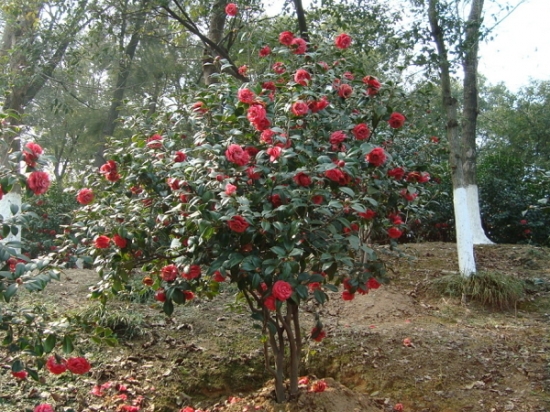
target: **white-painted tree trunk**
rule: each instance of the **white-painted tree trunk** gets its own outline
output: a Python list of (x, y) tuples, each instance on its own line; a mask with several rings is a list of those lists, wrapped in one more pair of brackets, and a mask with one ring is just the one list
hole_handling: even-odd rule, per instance
[(474, 237), (471, 224), (467, 191), (465, 187), (460, 187), (453, 190), (453, 200), (455, 220), (458, 260), (460, 273), (464, 276), (468, 277), (476, 272), (476, 267), (474, 255), (473, 240)]
[(476, 185), (468, 185), (466, 188), (467, 202), (468, 206), (467, 206), (470, 217), (470, 222), (473, 238), (473, 245), (490, 244), (494, 244), (486, 235), (482, 227), (481, 222), (481, 218), (479, 205), (478, 186)]
[[(12, 217), (11, 205), (16, 205), (19, 212), (21, 209), (22, 201), (21, 194), (13, 191), (11, 193), (5, 194), (0, 202), (0, 215), (3, 217), (4, 221)], [(21, 227), (17, 226), (19, 230), (17, 235), (9, 234), (6, 238), (1, 240), (4, 244), (11, 241), (21, 242)], [(17, 253), (21, 253), (20, 249), (16, 248)]]

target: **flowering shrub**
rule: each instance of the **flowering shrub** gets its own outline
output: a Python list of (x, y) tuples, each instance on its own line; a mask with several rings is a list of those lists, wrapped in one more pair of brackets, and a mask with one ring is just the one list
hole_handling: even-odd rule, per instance
[[(297, 394), (298, 370), (303, 339), (299, 321), (299, 303), (311, 299), (323, 304), (328, 298), (327, 291), (335, 291), (344, 282), (343, 300), (352, 300), (356, 293), (367, 293), (384, 279), (384, 269), (368, 241), (373, 235), (393, 243), (405, 232), (407, 220), (420, 208), (431, 177), (413, 161), (401, 158), (398, 134), (407, 129), (406, 116), (394, 111), (394, 89), (346, 64), (345, 53), (353, 53), (352, 38), (341, 33), (331, 44), (318, 43), (314, 48), (290, 32), (283, 32), (264, 54), (273, 70), (260, 76), (250, 72), (252, 82), (240, 86), (231, 78), (220, 75), (220, 81), (194, 95), (183, 97), (187, 109), (169, 108), (152, 119), (137, 116), (124, 121), (135, 133), (130, 141), (113, 141), (109, 160), (96, 175), (85, 177), (86, 200), (72, 224), (71, 242), (82, 245), (80, 252), (91, 255), (103, 279), (92, 295), (102, 298), (122, 290), (134, 267), (146, 271), (144, 283), (157, 291), (155, 296), (169, 316), (175, 305), (193, 299), (195, 293), (211, 296), (218, 291), (220, 281), (235, 283), (263, 331), (266, 364), (275, 377), (277, 400), (284, 401), (283, 374), (289, 361), (291, 395)], [(319, 341), (327, 335), (319, 319), (311, 331), (311, 339)]]

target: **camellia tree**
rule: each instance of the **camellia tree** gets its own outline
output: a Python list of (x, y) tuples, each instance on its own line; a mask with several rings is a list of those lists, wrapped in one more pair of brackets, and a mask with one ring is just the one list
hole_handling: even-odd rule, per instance
[[(195, 294), (214, 295), (223, 281), (236, 284), (254, 319), (262, 325), (266, 369), (274, 375), (277, 402), (297, 396), (298, 376), (304, 334), (319, 342), (326, 336), (319, 316), (308, 334), (302, 330), (299, 319), (300, 303), (312, 299), (322, 305), (342, 284), (344, 301), (378, 287), (384, 278), (384, 267), (368, 240), (375, 235), (395, 244), (428, 196), (430, 175), (426, 172), (420, 141), (414, 156), (405, 158), (399, 151), (406, 139), (400, 131), (407, 128), (405, 115), (392, 108), (401, 95), (395, 85), (385, 84), (356, 67), (348, 67), (346, 55), (353, 53), (352, 37), (342, 32), (329, 45), (311, 38), (311, 44), (289, 32), (282, 32), (276, 44), (264, 45), (258, 53), (272, 69), (262, 74), (247, 72), (251, 82), (242, 84), (229, 75), (217, 74), (218, 80), (199, 92), (174, 98), (174, 106), (159, 109), (152, 118), (144, 111), (123, 123), (135, 132), (131, 141), (112, 141), (109, 160), (94, 175), (87, 175), (76, 199), (83, 205), (71, 225), (70, 245), (97, 267), (102, 279), (91, 295), (101, 299), (122, 290), (136, 268), (146, 274), (142, 282), (156, 290), (155, 298), (163, 303), (164, 313), (171, 315), (175, 305), (194, 299)], [(285, 392), (284, 378), (289, 378), (289, 394)]]

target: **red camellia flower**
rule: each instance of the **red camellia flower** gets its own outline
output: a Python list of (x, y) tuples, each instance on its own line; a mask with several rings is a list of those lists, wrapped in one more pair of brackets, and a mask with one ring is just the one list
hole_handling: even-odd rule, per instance
[(323, 203), (324, 199), (325, 198), (321, 195), (316, 195), (312, 196), (311, 200), (313, 204), (317, 204), (318, 205)]
[(354, 299), (354, 294), (347, 290), (344, 290), (342, 294), (342, 299), (346, 301), (350, 301)]
[(83, 205), (87, 205), (91, 203), (94, 199), (94, 194), (92, 190), (87, 188), (82, 188), (78, 193), (76, 197), (78, 203), (82, 204)]
[(326, 336), (326, 332), (320, 328), (316, 327), (314, 327), (311, 331), (311, 338), (317, 342), (321, 342)]
[(183, 273), (182, 272), (182, 277), (189, 280), (198, 278), (201, 274), (201, 269), (199, 265), (190, 265), (187, 271)]
[(345, 49), (349, 48), (352, 42), (352, 38), (347, 34), (346, 33), (342, 33), (336, 37), (334, 42), (336, 47), (340, 49)]
[(259, 56), (262, 57), (266, 57), (271, 54), (271, 49), (270, 47), (266, 45), (267, 46), (262, 47), (259, 52)]
[(119, 235), (117, 234), (115, 234), (112, 239), (112, 240), (115, 244), (117, 246), (122, 249), (126, 247), (127, 245), (127, 240)]
[(0, 199), (1, 201), (5, 193), (3, 191), (2, 185), (0, 185)]
[(300, 38), (295, 38), (291, 40), (290, 46), (291, 50), (292, 48), (293, 54), (300, 55), (304, 54), (307, 50), (307, 43), (304, 39)]
[(418, 195), (418, 194), (409, 192), (407, 188), (401, 189), (400, 194), (400, 195), (408, 201), (414, 201)]
[(90, 363), (84, 358), (82, 357), (72, 357), (74, 358), (69, 358), (67, 361), (67, 367), (69, 371), (75, 374), (81, 375), (86, 373), (90, 371), (91, 367)]
[(371, 132), (368, 126), (364, 123), (360, 123), (360, 124), (355, 125), (352, 131), (353, 134), (357, 140), (365, 140), (369, 138), (371, 133)]
[(225, 153), (226, 158), (231, 162), (236, 164), (240, 166), (244, 166), (248, 163), (250, 159), (250, 155), (240, 146), (236, 144), (231, 144), (228, 148)]
[(195, 103), (191, 106), (191, 110), (196, 113), (203, 114), (207, 113), (208, 111), (208, 110), (205, 105), (204, 102), (200, 101)]
[(310, 177), (306, 174), (303, 172), (298, 172), (293, 178), (293, 179), (297, 185), (306, 187), (311, 185), (312, 182)]
[(277, 146), (273, 147), (271, 147), (266, 150), (266, 152), (270, 157), (270, 161), (273, 162), (279, 158), (282, 152), (282, 151), (281, 147)]
[(325, 172), (325, 176), (331, 180), (341, 185), (345, 185), (349, 183), (350, 181), (350, 177), (346, 173), (341, 170), (337, 168), (333, 168), (335, 169), (330, 169)]
[(284, 45), (289, 46), (294, 38), (294, 36), (292, 32), (288, 31), (283, 31), (285, 32), (281, 32), (279, 36), (279, 42)]
[(379, 91), (381, 87), (379, 80), (372, 76), (365, 76), (362, 81), (367, 85), (367, 94), (370, 96), (376, 95)]
[(388, 122), (390, 126), (391, 127), (396, 129), (400, 128), (404, 125), (405, 121), (405, 116), (399, 113), (395, 112), (393, 113), (392, 113)]
[(225, 190), (225, 194), (229, 196), (234, 195), (232, 194), (236, 193), (237, 188), (238, 187), (230, 183), (229, 182), (226, 186)]
[(256, 95), (248, 88), (238, 89), (238, 93), (237, 95), (240, 102), (247, 104), (252, 104), (254, 103), (256, 99)]
[(52, 406), (48, 404), (39, 404), (34, 408), (33, 412), (54, 412), (54, 410)]
[(38, 159), (43, 153), (42, 147), (36, 143), (32, 142), (28, 142), (25, 146), (23, 153), (24, 160), (29, 167), (35, 167)]
[(58, 363), (58, 359), (54, 356), (50, 356), (47, 361), (46, 364), (46, 368), (52, 373), (56, 375), (58, 375), (64, 373), (67, 369), (67, 362), (63, 359), (59, 359), (60, 363)]
[(162, 146), (163, 142), (163, 138), (159, 134), (155, 134), (147, 138), (147, 147), (151, 149), (160, 149)]
[(24, 380), (27, 378), (28, 374), (28, 372), (24, 370), (23, 370), (16, 372), (12, 371), (11, 373), (13, 377), (18, 378), (16, 379)]
[(291, 107), (291, 109), (292, 113), (296, 116), (303, 116), (305, 115), (309, 112), (309, 108), (307, 103), (301, 100), (294, 102)]
[(377, 213), (372, 210), (368, 209), (364, 212), (358, 212), (358, 215), (364, 219), (371, 219), (375, 217)]
[(383, 148), (377, 147), (371, 151), (371, 152), (366, 155), (366, 161), (376, 167), (380, 166), (385, 163), (385, 162), (387, 158)]
[(303, 86), (307, 86), (311, 80), (311, 76), (309, 72), (303, 69), (298, 69), (295, 74), (294, 77), (294, 81), (299, 84)]
[(94, 242), (95, 247), (100, 249), (104, 249), (109, 247), (110, 239), (108, 236), (102, 235), (96, 238)]
[(241, 233), (245, 232), (248, 227), (250, 226), (248, 222), (241, 216), (239, 215), (234, 215), (227, 223), (228, 225), (231, 230), (237, 233)]
[(371, 278), (367, 281), (367, 285), (368, 289), (378, 289), (381, 285), (375, 278)]
[(192, 291), (186, 290), (182, 292), (183, 293), (185, 300), (192, 300), (195, 296), (195, 295)]
[(396, 180), (401, 180), (405, 176), (405, 172), (403, 168), (399, 167), (396, 168), (388, 170), (387, 175), (394, 178)]
[(347, 137), (346, 134), (342, 131), (338, 131), (334, 132), (330, 135), (329, 142), (333, 145), (337, 145), (341, 144)]
[(179, 271), (176, 265), (172, 264), (164, 266), (161, 270), (161, 277), (164, 281), (171, 282), (175, 280), (179, 274)]
[(226, 280), (224, 276), (222, 275), (220, 271), (215, 271), (212, 276), (212, 280), (216, 281), (217, 282), (224, 282)]
[(243, 76), (245, 76), (247, 75), (248, 67), (247, 65), (243, 65), (238, 68), (238, 73)]
[(277, 280), (273, 285), (272, 290), (272, 294), (277, 300), (284, 301), (285, 301), (292, 296), (293, 290), (291, 286), (288, 282), (281, 280)]
[(261, 178), (261, 174), (258, 172), (257, 172), (255, 167), (252, 166), (248, 167), (247, 170), (246, 170), (248, 178), (253, 180), (257, 180)]
[(258, 104), (254, 104), (249, 107), (247, 111), (247, 119), (252, 123), (256, 123), (265, 119), (267, 114), (265, 109), (262, 105)]
[(27, 180), (27, 185), (32, 192), (36, 195), (40, 195), (46, 193), (50, 185), (50, 181), (48, 173), (41, 171), (33, 171), (29, 176)]
[(160, 302), (165, 302), (166, 300), (166, 294), (164, 289), (162, 288), (160, 288), (156, 290), (154, 297), (154, 299)]
[(274, 194), (270, 196), (269, 195), (268, 199), (272, 204), (274, 208), (276, 208), (282, 205), (282, 200), (279, 194)]
[(286, 72), (286, 69), (283, 62), (277, 62), (272, 65), (272, 67), (273, 71), (277, 74), (282, 74)]
[(175, 154), (174, 158), (174, 162), (181, 163), (179, 162), (183, 162), (187, 160), (187, 156), (185, 153), (181, 151), (177, 151)]
[(272, 91), (276, 91), (276, 86), (274, 82), (269, 81), (267, 82), (263, 82), (262, 85), (262, 89)]
[(276, 309), (276, 300), (275, 296), (271, 295), (264, 299), (264, 305), (267, 309), (271, 311), (275, 311)]
[(233, 3), (229, 3), (225, 8), (225, 13), (229, 16), (233, 17), (237, 15), (238, 11), (238, 9), (237, 5)]
[(353, 88), (348, 84), (344, 83), (345, 84), (341, 84), (338, 88), (338, 95), (343, 98), (348, 98), (351, 96), (353, 92)]
[(401, 403), (397, 403), (396, 405), (395, 403), (393, 410), (398, 412), (399, 411), (403, 411), (404, 409), (403, 405)]
[(320, 393), (325, 391), (327, 387), (328, 386), (324, 380), (318, 380), (313, 383), (310, 390), (312, 392)]
[(388, 236), (393, 239), (397, 239), (401, 236), (403, 232), (399, 229), (395, 227), (391, 227), (391, 228), (387, 230)]

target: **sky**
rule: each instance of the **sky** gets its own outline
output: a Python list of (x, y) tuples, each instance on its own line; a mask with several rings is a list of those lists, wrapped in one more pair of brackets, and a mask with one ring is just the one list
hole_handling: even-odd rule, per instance
[[(523, 86), (527, 86), (530, 78), (538, 80), (550, 80), (550, 0), (527, 0), (493, 29), (493, 40), (480, 43), (480, 57), (478, 69), (480, 73), (486, 77), (489, 83), (496, 84), (503, 81), (509, 90), (516, 92)], [(485, 21), (489, 25), (492, 20), (491, 13), (495, 8), (491, 1), (485, 0), (485, 7), (486, 12)], [(275, 1), (266, 1), (267, 7), (274, 14), (278, 12), (280, 8)], [(499, 4), (517, 4), (520, 0), (493, 0)], [(312, 0), (303, 0), (304, 7), (308, 7)], [(403, 0), (396, 0), (401, 8)]]
[[(487, 77), (488, 81), (493, 84), (504, 82), (509, 90), (516, 92), (520, 87), (528, 85), (529, 78), (541, 80), (550, 80), (550, 0), (528, 0), (522, 4), (507, 18), (494, 29), (494, 40), (480, 43), (480, 57), (478, 69), (480, 73)], [(490, 17), (486, 16), (486, 22), (490, 21)]]

